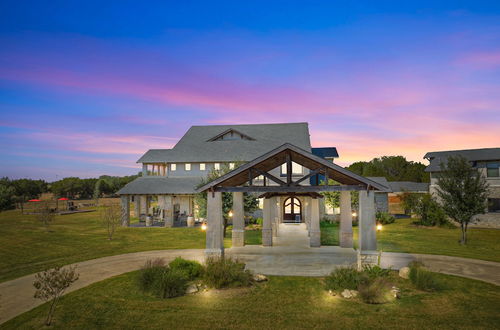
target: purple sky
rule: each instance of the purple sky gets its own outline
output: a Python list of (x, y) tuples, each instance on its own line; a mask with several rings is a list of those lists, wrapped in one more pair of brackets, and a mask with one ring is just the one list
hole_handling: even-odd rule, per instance
[(354, 5), (332, 6), (327, 2), (311, 2), (307, 6), (291, 1), (274, 3), (255, 1), (244, 5), (233, 2), (205, 5), (191, 1), (141, 5), (124, 2), (109, 2), (104, 8), (99, 2), (77, 5), (70, 1), (32, 4), (5, 1), (0, 7), (0, 176), (57, 179), (67, 176), (94, 177), (102, 174), (129, 175), (140, 170), (135, 162), (148, 148), (170, 148), (191, 125), (241, 123), (309, 122), (313, 146), (336, 146), (340, 154), (339, 163), (343, 165), (384, 155), (401, 155), (420, 162), (426, 151), (490, 147), (500, 147), (500, 5), (493, 2), (404, 2), (358, 2)]

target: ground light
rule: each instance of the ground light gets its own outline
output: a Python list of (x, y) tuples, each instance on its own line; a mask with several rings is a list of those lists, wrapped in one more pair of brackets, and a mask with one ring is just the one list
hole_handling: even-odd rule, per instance
[(352, 212), (352, 216), (355, 217), (357, 216), (357, 213), (356, 212)]
[(382, 224), (377, 224), (376, 229), (378, 230), (376, 231), (381, 231), (382, 229)]
[(228, 215), (229, 217), (233, 217), (233, 212), (231, 211), (229, 211)]
[(201, 230), (204, 231), (208, 228), (207, 227), (205, 223), (204, 222), (201, 226)]

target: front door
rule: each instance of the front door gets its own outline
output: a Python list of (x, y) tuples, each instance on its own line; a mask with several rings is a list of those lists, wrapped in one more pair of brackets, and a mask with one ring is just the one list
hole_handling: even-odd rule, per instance
[(300, 223), (302, 222), (301, 209), (301, 204), (299, 199), (294, 197), (289, 197), (284, 201), (283, 208), (283, 222), (286, 223)]

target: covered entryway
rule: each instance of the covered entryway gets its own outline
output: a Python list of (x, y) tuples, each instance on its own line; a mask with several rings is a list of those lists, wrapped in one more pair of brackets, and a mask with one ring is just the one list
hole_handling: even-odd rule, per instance
[(282, 206), (283, 208), (283, 223), (299, 223), (303, 222), (302, 219), (302, 208), (300, 200), (294, 196), (286, 198)]
[[(320, 247), (321, 237), (319, 222), (319, 201), (322, 191), (340, 191), (341, 197), (340, 246), (353, 249), (350, 191), (359, 191), (359, 236), (358, 245), (360, 252), (360, 260), (371, 263), (376, 262), (376, 233), (374, 191), (386, 191), (387, 187), (351, 172), (337, 165), (300, 148), (287, 143), (198, 188), (198, 192), (207, 191), (207, 223), (206, 256), (219, 256), (224, 255), (223, 234), (222, 192), (233, 192), (233, 246), (240, 247), (244, 245), (245, 226), (243, 208), (243, 192), (260, 193), (259, 197), (264, 198), (262, 236), (262, 246), (273, 247), (273, 241), (280, 237), (280, 221), (282, 212), (289, 212), (287, 218), (303, 219), (307, 230), (310, 247)], [(309, 173), (298, 179), (292, 180), (292, 161), (308, 169)], [(328, 183), (330, 178), (339, 184), (328, 185), (311, 185), (308, 179), (317, 174), (323, 175)], [(286, 182), (271, 173), (284, 164), (287, 168)], [(260, 175), (268, 180), (258, 184), (253, 180)], [(298, 195), (301, 200), (299, 204), (295, 202)], [(283, 208), (280, 206), (283, 200)]]

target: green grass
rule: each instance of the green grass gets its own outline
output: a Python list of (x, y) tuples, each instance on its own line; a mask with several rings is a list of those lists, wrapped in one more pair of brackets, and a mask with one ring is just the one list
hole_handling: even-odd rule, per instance
[(105, 230), (98, 218), (98, 213), (94, 212), (57, 216), (50, 228), (52, 232), (47, 232), (42, 225), (37, 223), (33, 215), (23, 215), (18, 211), (0, 212), (0, 281), (4, 281), (43, 270), (45, 268), (77, 262), (105, 256), (142, 251), (164, 249), (205, 248), (205, 233), (198, 228), (118, 228), (113, 239), (109, 241)]
[[(496, 329), (500, 323), (500, 287), (478, 281), (438, 274), (447, 288), (441, 292), (425, 293), (414, 289), (409, 282), (392, 275), (392, 280), (402, 291), (402, 298), (393, 303), (382, 305), (370, 305), (362, 303), (359, 299), (348, 300), (328, 295), (323, 287), (322, 280), (317, 278), (285, 277), (271, 277), (269, 281), (251, 288), (211, 291), (170, 299), (159, 299), (141, 293), (135, 285), (136, 271), (103, 281), (69, 294), (62, 298), (56, 312), (53, 325), (53, 329), (173, 329), (182, 328), (221, 329), (251, 328), (258, 329), (301, 329), (305, 328), (378, 329), (396, 328), (413, 329)], [(45, 304), (19, 316), (3, 325), (4, 329), (41, 329), (48, 306)]]

